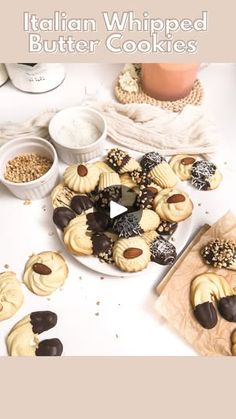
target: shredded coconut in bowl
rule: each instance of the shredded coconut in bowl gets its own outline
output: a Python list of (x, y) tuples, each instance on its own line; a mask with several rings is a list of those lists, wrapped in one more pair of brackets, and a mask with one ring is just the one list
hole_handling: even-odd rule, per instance
[(63, 145), (71, 147), (78, 147), (85, 146), (89, 145), (93, 143), (99, 138), (101, 134), (98, 128), (94, 124), (83, 119), (74, 118), (70, 123), (63, 126), (61, 128), (60, 136), (63, 137)]

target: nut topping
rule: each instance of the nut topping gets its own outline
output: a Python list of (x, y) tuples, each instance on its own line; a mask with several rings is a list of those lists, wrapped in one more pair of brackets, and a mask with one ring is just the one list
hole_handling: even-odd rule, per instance
[(143, 251), (141, 249), (137, 248), (129, 248), (124, 251), (123, 256), (127, 259), (133, 259), (140, 256), (141, 254), (142, 256)]
[(185, 196), (181, 194), (175, 194), (171, 196), (167, 199), (167, 203), (175, 203), (184, 202), (185, 200)]
[(85, 177), (87, 175), (88, 171), (87, 167), (86, 166), (81, 164), (82, 165), (78, 165), (77, 170), (78, 175), (82, 177)]
[(52, 273), (52, 271), (47, 265), (40, 263), (36, 263), (34, 264), (33, 264), (32, 268), (34, 272), (39, 274), (42, 275), (48, 275)]
[(181, 164), (185, 165), (189, 165), (194, 163), (196, 160), (194, 158), (190, 157), (186, 157), (181, 160)]

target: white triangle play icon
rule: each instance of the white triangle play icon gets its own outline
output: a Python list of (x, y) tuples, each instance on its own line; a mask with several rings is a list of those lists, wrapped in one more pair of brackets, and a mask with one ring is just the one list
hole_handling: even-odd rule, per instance
[(111, 219), (127, 211), (127, 208), (122, 205), (119, 204), (113, 201), (111, 201), (110, 204), (110, 217)]

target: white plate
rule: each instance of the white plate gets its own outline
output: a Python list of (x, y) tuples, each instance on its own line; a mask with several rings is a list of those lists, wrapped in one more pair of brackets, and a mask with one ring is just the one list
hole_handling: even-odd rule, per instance
[[(165, 266), (157, 264), (154, 262), (150, 262), (145, 270), (138, 272), (133, 273), (125, 272), (121, 271), (120, 269), (113, 265), (108, 264), (100, 261), (97, 257), (91, 256), (78, 256), (72, 255), (76, 260), (84, 266), (100, 274), (116, 277), (124, 277), (138, 275), (143, 274), (150, 274), (162, 270), (166, 270), (169, 266)], [(176, 246), (177, 254), (178, 254), (182, 251), (187, 242), (189, 238), (191, 233), (192, 217), (190, 217), (184, 221), (179, 223), (176, 231), (173, 236), (173, 241), (170, 241)], [(57, 233), (64, 246), (64, 244), (62, 231), (56, 228)]]

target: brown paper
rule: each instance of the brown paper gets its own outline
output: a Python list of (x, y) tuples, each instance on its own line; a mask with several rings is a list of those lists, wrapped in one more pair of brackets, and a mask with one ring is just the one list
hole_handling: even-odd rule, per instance
[(200, 249), (212, 239), (218, 238), (225, 239), (236, 239), (236, 218), (230, 211), (203, 234), (197, 242), (182, 260), (178, 267), (173, 272), (156, 303), (156, 309), (193, 347), (199, 354), (210, 356), (231, 355), (231, 346), (230, 337), (232, 332), (236, 327), (236, 323), (227, 322), (218, 314), (218, 321), (216, 326), (212, 329), (208, 330), (203, 328), (197, 321), (194, 316), (190, 301), (190, 285), (192, 280), (198, 275), (207, 272), (213, 272), (223, 276), (230, 284), (232, 288), (236, 288), (236, 271), (215, 268), (209, 265), (206, 265), (200, 255)]

